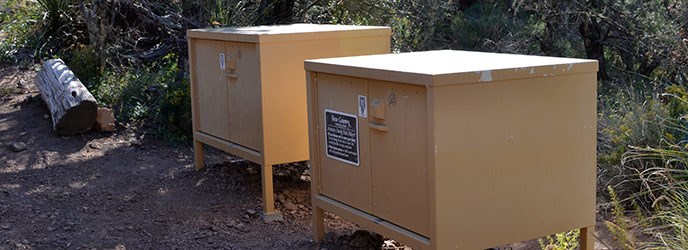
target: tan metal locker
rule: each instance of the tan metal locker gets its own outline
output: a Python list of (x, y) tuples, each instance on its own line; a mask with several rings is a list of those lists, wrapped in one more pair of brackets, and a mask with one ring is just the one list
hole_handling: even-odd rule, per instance
[(592, 230), (595, 224), (596, 96), (597, 61), (590, 60), (472, 52), (447, 50), (409, 53), (307, 60), (309, 104), (309, 132), (311, 140), (312, 200), (314, 215), (314, 238), (321, 240), (324, 232), (324, 211), (330, 211), (367, 228), (419, 249), (482, 249), (535, 238), (572, 229), (582, 229), (581, 249), (592, 249)]
[(198, 170), (203, 167), (203, 143), (262, 165), (264, 213), (266, 221), (282, 218), (274, 209), (272, 182), (272, 165), (284, 163), (308, 160), (307, 111), (304, 60), (333, 57), (389, 53), (391, 30), (387, 27), (307, 24), (286, 25), (188, 30), (191, 80), (195, 165)]

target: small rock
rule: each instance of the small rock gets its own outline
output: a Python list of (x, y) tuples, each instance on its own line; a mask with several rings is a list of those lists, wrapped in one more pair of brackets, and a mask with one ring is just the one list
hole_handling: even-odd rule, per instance
[(239, 223), (234, 227), (238, 230), (243, 232), (247, 232), (250, 230), (244, 225), (246, 224), (240, 223)]
[(287, 203), (284, 203), (285, 208), (290, 211), (294, 211), (298, 210), (298, 207), (293, 203), (289, 201), (285, 202)]
[(237, 221), (231, 220), (227, 222), (226, 221), (225, 225), (230, 228), (235, 228), (239, 223)]
[(284, 203), (282, 204), (286, 203), (286, 201), (284, 195), (280, 193), (280, 194), (277, 195), (277, 200), (282, 203)]
[(96, 143), (92, 143), (88, 145), (93, 149), (101, 149), (101, 145)]
[(19, 80), (17, 83), (17, 88), (24, 89), (28, 88), (27, 87), (27, 85), (24, 80)]
[(16, 142), (11, 144), (10, 145), (10, 149), (15, 152), (20, 152), (27, 149), (27, 147), (26, 143), (22, 142)]
[(138, 147), (142, 146), (142, 142), (141, 142), (138, 140), (132, 140), (130, 143), (131, 146), (135, 146)]
[(46, 114), (44, 114), (43, 117), (45, 119), (49, 119), (50, 117), (50, 115)]
[(253, 216), (257, 213), (256, 210), (252, 209), (247, 209), (246, 212), (248, 215)]

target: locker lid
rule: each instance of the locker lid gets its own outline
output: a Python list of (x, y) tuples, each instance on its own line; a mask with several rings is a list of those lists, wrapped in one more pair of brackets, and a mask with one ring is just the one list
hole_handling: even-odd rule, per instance
[(598, 62), (594, 60), (508, 54), (478, 52), (449, 50), (432, 51), (347, 57), (309, 60), (305, 60), (305, 69), (312, 72), (318, 72), (411, 84), (434, 86), (452, 85), (540, 77), (594, 72), (598, 71)]
[(320, 40), (364, 37), (391, 36), (391, 31), (390, 27), (378, 26), (333, 25), (329, 24), (290, 24), (288, 25), (254, 26), (244, 27), (232, 27), (201, 29), (193, 29), (187, 30), (187, 34), (188, 38), (196, 38), (227, 41), (254, 43), (262, 43), (283, 42), (305, 40)]

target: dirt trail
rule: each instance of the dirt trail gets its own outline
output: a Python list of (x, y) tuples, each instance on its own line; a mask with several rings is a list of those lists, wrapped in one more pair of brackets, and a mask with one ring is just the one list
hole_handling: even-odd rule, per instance
[[(79, 249), (104, 248), (161, 249), (176, 248), (188, 249), (211, 248), (234, 249), (314, 249), (317, 245), (311, 241), (309, 219), (308, 182), (292, 178), (301, 169), (296, 165), (286, 166), (284, 177), (276, 176), (278, 197), (295, 205), (295, 210), (285, 211), (285, 222), (266, 224), (261, 221), (256, 212), (261, 209), (260, 190), (260, 175), (251, 164), (217, 152), (208, 160), (212, 165), (202, 172), (193, 171), (190, 147), (174, 147), (129, 131), (110, 133), (93, 132), (78, 136), (62, 137), (52, 133), (50, 120), (43, 117), (49, 113), (32, 83), (35, 72), (6, 67), (0, 70), (2, 95), (0, 102), (0, 207), (0, 249)], [(16, 142), (24, 142), (28, 148), (16, 153), (9, 147)], [(340, 233), (349, 235), (351, 227)]]
[[(303, 163), (287, 165), (276, 168), (275, 187), (278, 209), (284, 212), (285, 218), (283, 222), (263, 223), (258, 214), (262, 206), (259, 168), (255, 165), (211, 149), (206, 158), (210, 166), (199, 172), (193, 170), (191, 146), (173, 147), (142, 134), (120, 128), (114, 133), (91, 132), (83, 135), (62, 137), (52, 132), (47, 107), (43, 104), (33, 83), (35, 72), (26, 68), (0, 67), (0, 249), (264, 249), (373, 249), (383, 245), (383, 239), (369, 236), (366, 232), (355, 232), (355, 225), (328, 214), (328, 233), (324, 243), (319, 244), (311, 241), (309, 187)], [(508, 245), (499, 249), (537, 249), (537, 241)], [(16, 142), (26, 143), (26, 149), (15, 153), (10, 146)], [(386, 249), (402, 249), (385, 240)]]

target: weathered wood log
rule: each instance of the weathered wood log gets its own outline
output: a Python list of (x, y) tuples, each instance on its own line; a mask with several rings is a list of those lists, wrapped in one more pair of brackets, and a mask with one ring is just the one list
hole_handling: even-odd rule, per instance
[(97, 102), (93, 96), (61, 59), (52, 59), (44, 62), (43, 67), (37, 76), (36, 83), (43, 99), (49, 108), (51, 115), (54, 129), (58, 134), (65, 135), (71, 135), (85, 132), (91, 129), (96, 121), (97, 111)]

